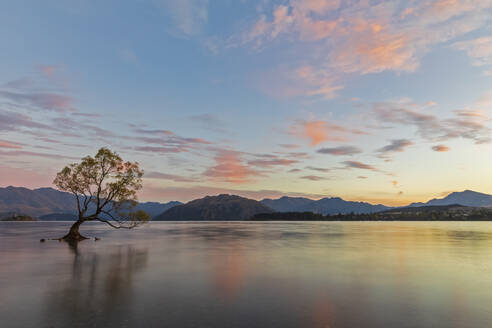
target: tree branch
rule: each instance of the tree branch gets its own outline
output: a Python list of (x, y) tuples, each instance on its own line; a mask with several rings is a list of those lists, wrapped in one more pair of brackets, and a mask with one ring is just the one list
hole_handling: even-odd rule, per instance
[(97, 217), (93, 219), (107, 224), (116, 229), (121, 229), (119, 228), (128, 229), (132, 229), (136, 227), (136, 225), (125, 226), (120, 224), (121, 225), (115, 225), (110, 222), (110, 221), (102, 219), (98, 217)]

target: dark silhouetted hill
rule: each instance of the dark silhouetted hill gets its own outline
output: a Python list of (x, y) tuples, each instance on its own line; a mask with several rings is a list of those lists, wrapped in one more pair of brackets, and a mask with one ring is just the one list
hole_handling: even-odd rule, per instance
[(217, 196), (209, 196), (191, 201), (183, 205), (179, 205), (169, 209), (154, 219), (162, 221), (167, 220), (241, 220), (248, 219), (259, 213), (269, 213), (274, 211), (268, 207), (255, 200), (244, 198), (239, 196), (222, 194)]
[(269, 198), (261, 200), (261, 203), (278, 212), (293, 212), (298, 211), (303, 208), (308, 207), (317, 201), (311, 199), (300, 197), (292, 197), (284, 196), (278, 199), (269, 199)]
[(43, 215), (51, 213), (64, 213), (75, 212), (75, 204), (74, 197), (68, 193), (58, 191), (52, 188), (41, 188), (33, 190), (21, 187), (14, 187), (10, 186), (5, 188), (0, 188), (0, 212), (13, 212), (37, 217)]

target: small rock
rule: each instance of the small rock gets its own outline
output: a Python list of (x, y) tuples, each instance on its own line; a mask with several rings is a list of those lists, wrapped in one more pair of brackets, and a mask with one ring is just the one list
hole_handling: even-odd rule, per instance
[(39, 242), (45, 242), (45, 239), (43, 238), (39, 240), (41, 241)]
[(101, 239), (97, 237), (94, 238), (95, 241), (99, 241)]

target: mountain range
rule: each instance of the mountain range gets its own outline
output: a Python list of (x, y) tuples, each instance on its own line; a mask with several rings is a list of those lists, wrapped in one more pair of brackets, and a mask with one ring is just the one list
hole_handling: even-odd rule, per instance
[(469, 190), (466, 190), (462, 192), (453, 192), (441, 199), (433, 199), (425, 203), (413, 203), (409, 205), (409, 207), (432, 206), (442, 206), (456, 204), (472, 207), (488, 207), (492, 206), (492, 195), (477, 192)]
[[(145, 211), (153, 218), (158, 220), (183, 219), (235, 219), (248, 218), (258, 213), (279, 212), (312, 212), (324, 215), (372, 213), (393, 209), (381, 204), (376, 205), (364, 202), (346, 201), (338, 197), (315, 200), (306, 198), (285, 196), (278, 199), (265, 199), (257, 201), (232, 195), (220, 195), (218, 196), (209, 196), (183, 204), (177, 201), (173, 201), (165, 203), (151, 202), (138, 203), (137, 208)], [(49, 188), (30, 189), (10, 186), (5, 188), (0, 188), (0, 212), (10, 212), (29, 215), (44, 220), (71, 220), (75, 218), (76, 211), (74, 195)], [(459, 205), (474, 207), (492, 207), (492, 195), (466, 190), (462, 192), (453, 192), (443, 198), (430, 200), (424, 203), (413, 203), (406, 207)]]
[[(20, 214), (25, 214), (45, 220), (72, 220), (77, 212), (75, 198), (72, 194), (66, 192), (62, 192), (52, 188), (47, 188), (31, 189), (20, 187), (14, 187), (10, 186), (5, 188), (0, 188), (0, 212), (12, 212)], [(147, 202), (138, 203), (136, 209), (145, 211), (152, 217), (160, 214), (172, 207), (183, 203), (176, 201), (172, 201), (167, 203)]]
[(261, 202), (274, 210), (278, 212), (312, 212), (325, 215), (330, 214), (347, 214), (352, 212), (357, 214), (362, 213), (371, 213), (383, 211), (392, 208), (380, 204), (375, 205), (364, 202), (360, 202), (346, 201), (338, 197), (330, 198), (323, 198), (319, 200), (312, 200), (307, 198), (295, 197), (289, 197), (285, 196), (278, 199), (263, 199)]

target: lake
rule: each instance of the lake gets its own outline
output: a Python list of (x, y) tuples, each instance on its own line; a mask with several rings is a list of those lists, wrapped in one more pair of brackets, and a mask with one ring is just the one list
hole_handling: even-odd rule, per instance
[(101, 237), (101, 241), (87, 240), (75, 247), (56, 241), (39, 242), (40, 238), (61, 237), (69, 227), (69, 222), (0, 222), (0, 327), (5, 328), (28, 327), (46, 328), (68, 327), (346, 327), (488, 327), (492, 321), (492, 224), (487, 222), (188, 222), (181, 223), (167, 222), (151, 223), (131, 231), (111, 229), (102, 224), (84, 224), (81, 230), (85, 235)]

